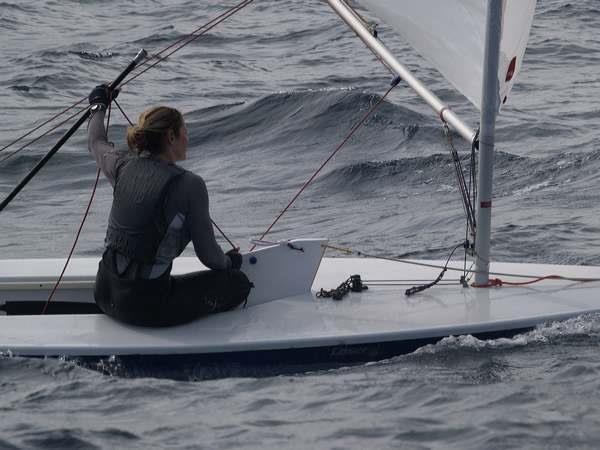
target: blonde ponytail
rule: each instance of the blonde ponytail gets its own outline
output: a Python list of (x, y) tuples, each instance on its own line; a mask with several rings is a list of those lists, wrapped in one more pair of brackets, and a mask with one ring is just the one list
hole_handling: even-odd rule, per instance
[(164, 106), (157, 106), (149, 109), (140, 114), (137, 124), (127, 128), (127, 140), (129, 148), (133, 151), (138, 154), (144, 151), (149, 151), (152, 155), (157, 155), (161, 153), (165, 150), (168, 131), (172, 130), (178, 138), (180, 129), (183, 124), (183, 118), (180, 112), (176, 109)]

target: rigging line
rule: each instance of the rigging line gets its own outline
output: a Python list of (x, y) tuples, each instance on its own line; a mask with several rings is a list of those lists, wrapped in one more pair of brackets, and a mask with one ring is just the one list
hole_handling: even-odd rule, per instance
[(220, 19), (234, 9), (238, 9), (235, 12), (239, 11), (240, 5), (244, 4), (242, 8), (246, 6), (244, 3), (248, 3), (254, 0), (243, 0), (242, 2), (232, 7), (228, 10), (221, 14), (215, 17), (208, 22), (197, 28), (193, 31), (182, 37), (157, 53), (153, 54), (151, 58), (150, 58), (140, 65), (140, 67), (148, 63), (149, 60), (157, 57), (163, 53), (194, 35), (204, 28), (207, 27), (215, 22)]
[[(477, 164), (476, 151), (479, 139), (479, 128), (476, 132), (475, 137), (471, 145), (470, 181), (472, 188), (472, 204), (476, 204), (477, 200)], [(476, 230), (477, 224), (476, 219), (474, 216), (474, 225)]]
[[(479, 129), (475, 134), (475, 139), (471, 145), (471, 155), (469, 175), (469, 193), (471, 200), (471, 205), (477, 205), (477, 161), (475, 149), (475, 141), (479, 139)], [(477, 231), (477, 218), (473, 215), (473, 225)]]
[[(128, 83), (166, 58), (174, 53), (212, 28), (239, 11), (255, 0), (244, 0), (225, 12), (217, 16), (188, 35), (183, 37), (154, 55), (150, 60), (189, 38), (190, 40), (186, 43), (167, 55), (139, 74), (124, 82), (123, 85)], [(84, 97), (62, 111), (56, 114), (27, 133), (15, 139), (4, 147), (0, 148), (1, 152), (14, 145), (52, 121), (63, 115), (76, 106), (85, 101), (88, 97)], [(23, 146), (3, 160), (0, 160), (0, 163), (27, 147), (55, 129), (55, 127), (39, 137), (31, 141)], [(201, 30), (210, 25), (210, 27), (197, 36), (191, 39), (190, 36), (193, 36)], [(139, 68), (148, 63), (149, 59), (140, 64)], [(57, 126), (63, 125), (63, 122)]]
[(405, 293), (406, 296), (410, 296), (423, 291), (427, 289), (431, 288), (440, 283), (448, 269), (448, 265), (452, 257), (455, 252), (462, 244), (461, 242), (454, 247), (450, 253), (442, 270), (439, 274), (436, 279), (428, 283), (412, 287), (406, 290)]
[[(78, 105), (85, 101), (86, 98), (82, 98), (77, 102), (68, 107), (62, 111), (56, 114), (50, 118), (34, 128), (25, 134), (17, 138), (11, 142), (0, 149), (0, 153), (33, 133), (47, 124), (53, 121), (62, 115), (66, 113)], [(22, 148), (17, 151), (22, 150), (23, 146)], [(33, 140), (30, 144), (34, 142)], [(13, 154), (17, 152), (16, 150)], [(0, 161), (1, 162), (5, 160)]]
[[(89, 201), (77, 232), (72, 246), (61, 273), (58, 278), (46, 302), (42, 311), (43, 316), (46, 312), (47, 308), (62, 280), (77, 244), (82, 230), (90, 210), (97, 188), (99, 181), (101, 171), (98, 167), (95, 181)], [(108, 137), (108, 132), (112, 108), (111, 105), (115, 99), (109, 98), (107, 120), (105, 132), (106, 137)], [(109, 95), (112, 97), (112, 91)]]
[(450, 150), (451, 157), (453, 161), (458, 184), (461, 195), (463, 209), (466, 216), (466, 224), (464, 244), (463, 277), (465, 280), (467, 275), (466, 269), (467, 263), (467, 255), (470, 249), (469, 238), (469, 232), (475, 237), (475, 215), (471, 200), (471, 183), (472, 179), (473, 145), (471, 149), (471, 164), (469, 172), (469, 185), (467, 186), (461, 161), (454, 144), (451, 132), (446, 122), (444, 122), (444, 132), (446, 136)]
[(124, 111), (121, 107), (119, 103), (117, 103), (116, 99), (113, 99), (113, 101), (118, 108), (121, 113), (131, 126), (134, 126), (133, 122), (132, 122)]
[(465, 280), (468, 274), (467, 271), (467, 256), (470, 251), (470, 247), (471, 245), (469, 239), (469, 229), (467, 225), (465, 229), (464, 252), (463, 253), (464, 257), (463, 258), (463, 277)]
[[(405, 281), (401, 280), (397, 282), (381, 283), (364, 280), (362, 281), (370, 287), (374, 286), (383, 287), (390, 287), (407, 286), (414, 287), (415, 283), (419, 283), (431, 280), (413, 281), (409, 280)], [(442, 281), (435, 284), (437, 286), (456, 286), (462, 283), (459, 279), (457, 279), (453, 281)]]
[(450, 152), (454, 165), (458, 183), (461, 194), (463, 206), (467, 219), (468, 225), (474, 234), (474, 213), (469, 194), (469, 190), (465, 180), (461, 162), (453, 142), (452, 136), (448, 125), (444, 122), (444, 131), (450, 148)]
[[(371, 114), (385, 99), (389, 94), (398, 84), (400, 80), (400, 77), (396, 77), (392, 82), (391, 86), (377, 102), (376, 104), (371, 107), (358, 123), (356, 123), (338, 146), (305, 183), (271, 224), (258, 240), (260, 241), (270, 232), (273, 227), (283, 215), (287, 211), (300, 195), (316, 177), (330, 160), (337, 154), (354, 134), (364, 123)], [(251, 251), (256, 247), (255, 243), (249, 251)]]
[[(90, 198), (82, 219), (77, 232), (70, 251), (68, 255), (62, 270), (46, 302), (44, 306), (41, 314), (44, 315), (56, 291), (62, 280), (77, 244), (82, 230), (90, 210), (96, 192), (100, 177), (101, 170), (98, 167), (95, 180)], [(110, 122), (111, 106), (110, 107), (111, 102), (109, 101), (108, 113), (106, 129), (106, 134), (108, 134), (108, 126)]]
[(582, 282), (586, 282), (599, 281), (599, 279), (581, 279), (565, 277), (558, 275), (549, 275), (545, 276), (538, 277), (528, 281), (516, 282), (511, 282), (502, 280), (498, 278), (490, 279), (488, 283), (484, 284), (472, 284), (472, 286), (476, 288), (480, 288), (500, 286), (506, 285), (513, 286), (523, 286), (532, 284), (546, 280), (562, 280)]
[[(408, 282), (414, 282), (412, 283), (421, 282), (427, 282), (431, 280), (430, 278), (428, 279), (380, 279), (382, 280), (376, 279), (364, 279), (363, 277), (362, 281), (366, 283), (385, 283)], [(446, 282), (460, 282), (460, 279), (446, 279)]]
[(98, 184), (100, 176), (100, 170), (98, 168), (95, 181), (92, 192), (89, 201), (72, 246), (66, 261), (63, 267), (62, 271), (57, 280), (46, 302), (42, 311), (42, 315), (46, 313), (47, 308), (57, 289), (61, 282), (65, 272), (67, 268), (76, 246), (93, 201)]
[[(0, 204), (0, 211), (3, 211), (4, 209), (47, 163), (52, 158), (91, 115), (91, 108), (88, 108), (59, 140), (27, 174), (10, 193)], [(142, 49), (136, 56), (111, 84), (109, 88), (111, 91), (116, 88), (121, 81), (129, 74), (147, 53)]]
[(469, 230), (468, 224), (465, 228), (464, 253), (463, 262), (463, 277), (465, 277), (466, 279), (467, 274), (466, 270), (467, 262), (467, 255), (469, 251)]
[[(322, 247), (344, 252), (347, 254), (353, 254), (368, 258), (378, 259), (418, 266), (439, 269), (443, 269), (444, 265), (425, 263), (416, 261), (378, 255), (374, 255), (360, 251), (347, 248), (343, 248), (324, 244)], [(543, 276), (537, 275), (520, 274), (496, 272), (489, 272), (490, 275), (514, 277), (515, 278), (525, 278), (532, 279), (543, 278)], [(600, 278), (569, 277), (557, 275), (551, 275), (547, 277), (559, 277), (554, 279), (559, 279), (568, 281), (587, 282), (600, 281)], [(447, 267), (447, 270), (463, 272), (463, 268), (453, 267)], [(477, 270), (468, 269), (467, 272), (473, 274), (477, 273)], [(504, 282), (504, 284), (508, 284), (508, 282)]]
[(233, 7), (225, 13), (220, 15), (218, 20), (213, 19), (214, 23), (209, 26), (200, 33), (187, 38), (188, 40), (184, 42), (179, 46), (164, 56), (160, 57), (158, 60), (123, 82), (122, 86), (126, 85), (163, 61), (181, 49), (194, 41), (203, 35), (247, 6), (255, 0), (245, 0)]
[(474, 265), (475, 265), (473, 261), (472, 261), (470, 266), (469, 269), (466, 269), (466, 265), (463, 274), (463, 276), (465, 280), (467, 283), (472, 279), (474, 272), (472, 269)]
[(223, 231), (215, 222), (212, 218), (210, 219), (212, 223), (221, 234), (228, 242), (232, 247), (234, 249), (239, 249), (239, 246), (236, 246), (228, 237)]
[(89, 105), (80, 109), (66, 119), (45, 132), (41, 135), (30, 141), (16, 150), (11, 153), (0, 159), (0, 164), (6, 161), (27, 147), (34, 143), (38, 141), (50, 133), (63, 125), (75, 117), (88, 109), (89, 109)]
[[(466, 269), (467, 265), (467, 254), (473, 252), (473, 248), (476, 237), (476, 220), (475, 213), (473, 213), (472, 220), (471, 229), (469, 229), (469, 223), (465, 227), (465, 237), (464, 266), (465, 272), (462, 274), (466, 281), (467, 275)], [(475, 186), (476, 173), (475, 160), (475, 147), (472, 143), (471, 148), (469, 166), (469, 180), (467, 194), (468, 198), (471, 203), (471, 209), (475, 203), (476, 205)], [(472, 245), (469, 239), (471, 237), (473, 241)]]
[(473, 229), (472, 225), (472, 221), (470, 212), (469, 201), (468, 201), (466, 189), (464, 185), (464, 180), (462, 177), (462, 167), (454, 151), (451, 151), (451, 155), (453, 160), (455, 171), (459, 187), (460, 194), (461, 196), (463, 209), (467, 220), (467, 227)]
[[(475, 137), (471, 145), (469, 175), (468, 195), (472, 205), (475, 205), (477, 201), (477, 170), (476, 149), (479, 136), (479, 128), (476, 132)], [(472, 245), (470, 244), (469, 237), (469, 230), (468, 223), (465, 229), (465, 236), (464, 269), (463, 275), (465, 282), (469, 282), (473, 275), (470, 272), (474, 264), (473, 260), (467, 273), (467, 255), (470, 251), (471, 254), (475, 253), (474, 242), (476, 240), (477, 220), (475, 213), (474, 212), (472, 219), (471, 237), (473, 241)]]

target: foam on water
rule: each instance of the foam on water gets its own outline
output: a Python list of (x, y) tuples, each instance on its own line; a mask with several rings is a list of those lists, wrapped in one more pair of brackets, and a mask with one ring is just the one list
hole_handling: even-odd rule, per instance
[(427, 354), (435, 354), (439, 352), (448, 352), (466, 350), (482, 351), (511, 349), (536, 344), (558, 344), (562, 341), (569, 341), (573, 339), (586, 339), (590, 342), (600, 338), (600, 314), (589, 314), (562, 321), (557, 321), (540, 325), (530, 332), (519, 334), (511, 338), (503, 338), (482, 340), (470, 335), (452, 336), (444, 338), (437, 343), (422, 347), (413, 353), (416, 355)]

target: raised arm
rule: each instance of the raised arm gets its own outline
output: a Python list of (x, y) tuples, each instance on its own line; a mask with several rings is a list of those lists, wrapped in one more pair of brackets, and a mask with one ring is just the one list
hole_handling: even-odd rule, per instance
[(118, 162), (122, 159), (124, 155), (116, 150), (113, 143), (108, 141), (104, 124), (105, 111), (102, 108), (93, 113), (88, 125), (88, 147), (97, 164), (112, 186), (115, 184), (116, 170)]
[(111, 93), (107, 85), (97, 85), (90, 93), (88, 99), (91, 106), (92, 114), (88, 124), (88, 147), (99, 167), (114, 188), (115, 183), (117, 168), (120, 161), (127, 157), (127, 154), (116, 150), (113, 143), (108, 141), (107, 134), (104, 124), (105, 112), (111, 101), (118, 96), (119, 91), (115, 90)]

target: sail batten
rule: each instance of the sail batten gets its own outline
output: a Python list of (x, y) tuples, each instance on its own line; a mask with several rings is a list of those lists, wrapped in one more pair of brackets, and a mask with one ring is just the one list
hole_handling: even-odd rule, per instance
[[(361, 4), (403, 36), (413, 48), (432, 63), (449, 82), (480, 110), (481, 102), (487, 1), (483, 0), (401, 0), (358, 0)], [(502, 18), (502, 37), (500, 46), (498, 108), (506, 101), (521, 67), (537, 0), (504, 0)]]

